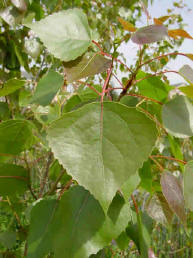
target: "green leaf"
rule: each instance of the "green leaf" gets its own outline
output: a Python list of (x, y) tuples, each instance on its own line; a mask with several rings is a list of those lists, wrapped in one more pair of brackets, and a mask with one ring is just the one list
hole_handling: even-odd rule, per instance
[(188, 97), (192, 99), (193, 99), (193, 83), (189, 86), (181, 87), (177, 88), (182, 92)]
[[(169, 91), (173, 89), (173, 87), (169, 86), (166, 84), (159, 78), (155, 76), (154, 76), (143, 80), (137, 83), (138, 91), (141, 95), (146, 96), (153, 99), (163, 102), (164, 102), (167, 100)], [(141, 79), (149, 76), (150, 74), (140, 71), (137, 75), (136, 80)]]
[(10, 118), (10, 112), (9, 108), (8, 103), (4, 102), (0, 102), (0, 120), (6, 120)]
[(62, 60), (67, 62), (75, 59), (83, 54), (88, 48), (91, 42), (91, 35), (86, 15), (79, 9), (75, 8), (61, 11), (48, 16), (40, 21), (30, 24), (24, 24), (30, 28), (38, 35), (40, 39), (52, 54), (56, 57)]
[(6, 164), (0, 163), (0, 196), (4, 196), (11, 195), (15, 196), (17, 194), (15, 193), (23, 194), (27, 189), (27, 185), (29, 182), (28, 174), (27, 170), (22, 167), (23, 166), (19, 166), (12, 164)]
[(80, 57), (73, 61), (66, 63), (64, 63), (64, 72), (66, 73), (67, 79), (68, 82), (72, 82), (80, 79), (83, 78), (95, 75), (96, 74), (101, 73), (105, 71), (110, 67), (112, 62), (111, 60), (106, 58), (102, 55), (97, 53), (93, 54), (85, 54), (84, 56)]
[(146, 210), (149, 216), (159, 223), (163, 224), (165, 226), (172, 223), (173, 215), (173, 213), (168, 204), (164, 196), (160, 193), (152, 196), (152, 197), (149, 201), (146, 206)]
[(148, 25), (150, 26), (143, 27), (139, 29), (132, 35), (131, 39), (134, 43), (139, 44), (147, 44), (155, 42), (162, 40), (168, 35), (166, 26), (160, 25)]
[(188, 65), (184, 65), (179, 71), (179, 73), (188, 83), (193, 84), (193, 69)]
[(182, 96), (177, 96), (171, 100), (163, 106), (162, 115), (163, 123), (167, 131), (172, 135), (179, 138), (185, 138), (193, 136), (193, 124), (192, 120), (193, 118), (191, 114), (193, 113), (193, 106), (192, 104), (186, 97)]
[(55, 156), (71, 176), (87, 189), (99, 200), (105, 211), (107, 211), (108, 207), (112, 200), (116, 192), (129, 177), (135, 173), (137, 169), (141, 167), (143, 163), (148, 157), (156, 140), (157, 132), (154, 123), (143, 114), (134, 108), (129, 108), (121, 104), (112, 102), (103, 102), (103, 117), (101, 117), (101, 103), (94, 103), (88, 104), (73, 112), (64, 114), (62, 118), (53, 123), (48, 130), (48, 137), (49, 144)]
[[(177, 140), (180, 140), (175, 138), (169, 134), (168, 135), (168, 139), (170, 144), (171, 152), (174, 156), (177, 159), (182, 160), (184, 159), (182, 151), (180, 145), (179, 141)], [(184, 165), (180, 163), (179, 164), (179, 165), (181, 168), (183, 172)]]
[(26, 81), (25, 80), (21, 80), (14, 78), (15, 79), (11, 79), (7, 81), (6, 81), (2, 88), (0, 90), (0, 97), (2, 96), (6, 96), (14, 92), (25, 85), (26, 83)]
[(16, 233), (14, 232), (0, 232), (0, 243), (7, 248), (10, 249), (15, 245), (16, 241)]
[(75, 108), (81, 103), (82, 103), (82, 101), (79, 95), (77, 94), (74, 95), (68, 99), (66, 103), (63, 108), (62, 112), (64, 113), (69, 112), (73, 110)]
[(186, 220), (185, 205), (183, 193), (181, 184), (177, 178), (171, 173), (167, 171), (161, 175), (161, 182), (162, 190), (163, 194), (167, 201), (171, 209), (180, 219), (184, 224), (186, 224)]
[(123, 195), (125, 200), (128, 201), (130, 197), (133, 192), (137, 187), (140, 182), (140, 178), (138, 174), (139, 173), (134, 173), (136, 174), (131, 175), (127, 181), (122, 185), (121, 190), (121, 191)]
[(146, 258), (148, 258), (148, 252), (151, 242), (151, 235), (153, 228), (153, 220), (145, 213), (141, 213), (141, 212), (137, 214), (133, 212), (132, 213), (132, 222), (129, 223), (127, 229), (126, 227), (126, 232), (129, 237), (133, 240), (137, 247), (141, 255), (141, 257)]
[(38, 258), (42, 257), (49, 252), (53, 251), (56, 258), (76, 258), (89, 257), (92, 253), (96, 253), (121, 233), (127, 225), (130, 218), (129, 211), (129, 206), (125, 205), (124, 201), (120, 195), (117, 195), (114, 199), (111, 208), (109, 211), (109, 215), (106, 219), (102, 209), (99, 204), (90, 193), (80, 186), (76, 186), (64, 193), (60, 201), (52, 200), (43, 200), (37, 203), (33, 208), (31, 214), (31, 219), (28, 243), (28, 258)]
[(193, 211), (193, 188), (192, 184), (193, 172), (193, 161), (189, 161), (185, 166), (185, 170), (183, 176), (183, 186), (185, 202), (186, 207)]
[(25, 45), (24, 43), (25, 52), (33, 58), (37, 58), (40, 54), (42, 48), (41, 44), (36, 40), (38, 39), (33, 38), (31, 39), (25, 39)]
[(16, 155), (23, 151), (28, 149), (35, 143), (35, 139), (36, 139), (33, 134), (33, 131), (34, 127), (32, 123), (26, 120), (21, 120), (17, 119), (19, 120), (8, 120), (4, 122), (0, 123), (0, 153), (3, 154), (9, 154)]
[(64, 81), (63, 76), (58, 73), (54, 71), (50, 70), (48, 73), (41, 78), (37, 85), (35, 92), (30, 101), (30, 103), (36, 103), (40, 105), (45, 106), (49, 105), (52, 100), (59, 90), (63, 84)]
[(139, 169), (139, 175), (141, 179), (140, 186), (146, 190), (147, 191), (151, 193), (152, 191), (152, 183), (153, 179), (151, 171), (151, 164), (149, 160), (145, 162), (144, 161), (143, 167)]

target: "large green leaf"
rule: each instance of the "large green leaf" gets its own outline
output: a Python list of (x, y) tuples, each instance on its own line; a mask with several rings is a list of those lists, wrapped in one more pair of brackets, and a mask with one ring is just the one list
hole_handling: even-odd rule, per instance
[(71, 176), (92, 193), (99, 201), (106, 212), (116, 192), (120, 188), (123, 183), (140, 168), (150, 153), (155, 142), (157, 133), (154, 123), (143, 114), (134, 108), (129, 108), (119, 103), (107, 102), (103, 102), (103, 113), (101, 113), (101, 103), (94, 103), (88, 104), (73, 112), (67, 113), (60, 119), (52, 123), (48, 131), (48, 138), (49, 144), (55, 156)]
[(130, 218), (129, 211), (129, 206), (125, 204), (123, 198), (117, 194), (112, 203), (106, 218), (99, 204), (89, 192), (80, 186), (75, 186), (67, 192), (63, 194), (62, 198), (59, 202), (55, 200), (42, 200), (36, 204), (31, 213), (31, 219), (28, 243), (28, 258), (40, 258), (52, 250), (56, 258), (76, 258), (89, 257), (92, 253), (96, 253), (101, 249), (108, 244), (122, 232), (127, 225)]
[(139, 29), (132, 35), (131, 39), (134, 43), (139, 44), (147, 44), (162, 40), (168, 35), (166, 26), (161, 25), (148, 25), (150, 26), (143, 27)]
[(179, 180), (170, 172), (166, 171), (161, 176), (161, 181), (162, 190), (163, 194), (169, 205), (172, 211), (176, 213), (176, 214), (181, 220), (185, 225), (186, 221), (185, 204), (184, 199), (183, 192), (181, 184)]
[(63, 84), (64, 78), (63, 80), (63, 76), (58, 73), (54, 71), (50, 70), (47, 74), (43, 76), (40, 81), (39, 81), (34, 94), (30, 101), (30, 103), (36, 103), (43, 106), (49, 105), (52, 100), (56, 94)]
[(193, 211), (193, 180), (192, 182), (193, 174), (193, 161), (190, 161), (185, 165), (185, 169), (183, 177), (183, 181), (184, 187), (183, 186), (185, 202), (186, 207)]
[(53, 55), (58, 58), (62, 60), (67, 62), (75, 59), (80, 56), (86, 51), (89, 46), (91, 42), (91, 35), (86, 15), (79, 9), (75, 8), (74, 9), (64, 10), (53, 14), (48, 16), (40, 21), (30, 24), (24, 24), (33, 30), (39, 37), (44, 44)]
[(0, 232), (0, 244), (1, 244), (7, 248), (10, 249), (13, 247), (16, 242), (16, 233), (14, 232)]
[(0, 196), (14, 195), (17, 193), (23, 194), (27, 189), (27, 184), (29, 183), (28, 172), (22, 166), (18, 166), (13, 164), (6, 164), (0, 163)]
[(193, 105), (186, 97), (182, 96), (177, 96), (171, 100), (163, 106), (162, 115), (164, 125), (168, 132), (172, 135), (179, 138), (184, 138), (188, 137), (193, 136)]
[(31, 147), (34, 143), (35, 142), (35, 138), (33, 134), (33, 128), (34, 130), (32, 123), (26, 120), (21, 120), (17, 119), (19, 120), (8, 120), (4, 122), (0, 123), (0, 153), (3, 154), (11, 154), (15, 155)]
[(0, 97), (3, 96), (9, 95), (10, 94), (14, 92), (18, 89), (24, 86), (26, 82), (25, 80), (21, 80), (13, 78), (14, 79), (11, 79), (7, 81), (6, 82), (0, 90)]
[(80, 79), (83, 78), (97, 74), (105, 71), (110, 67), (112, 62), (111, 60), (106, 58), (103, 55), (97, 53), (90, 55), (91, 54), (86, 54), (83, 56), (73, 61), (66, 63), (64, 63), (64, 70), (66, 74), (68, 83), (69, 82), (72, 82)]

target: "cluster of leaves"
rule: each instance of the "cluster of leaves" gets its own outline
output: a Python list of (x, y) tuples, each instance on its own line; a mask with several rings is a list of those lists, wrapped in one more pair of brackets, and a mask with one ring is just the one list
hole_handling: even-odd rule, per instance
[[(0, 242), (3, 257), (70, 257), (80, 258), (89, 257), (109, 257), (111, 248), (119, 248), (119, 258), (127, 252), (129, 256), (137, 249), (137, 253), (143, 257), (154, 257), (151, 234), (160, 225), (165, 228), (171, 227), (176, 220), (182, 224), (188, 239), (192, 237), (192, 232), (188, 222), (192, 217), (193, 205), (191, 177), (193, 176), (192, 138), (193, 134), (193, 69), (186, 64), (178, 71), (162, 70), (171, 57), (181, 55), (193, 60), (193, 53), (166, 52), (182, 43), (183, 38), (193, 39), (182, 27), (171, 30), (167, 27), (176, 20), (180, 25), (182, 21), (178, 16), (171, 14), (155, 19), (153, 24), (137, 29), (135, 23), (143, 9), (150, 21), (145, 1), (116, 1), (64, 1), (14, 0), (1, 3), (0, 60), (0, 193)], [(127, 66), (118, 51), (118, 47), (129, 40), (140, 46), (135, 65)], [(175, 87), (169, 85), (165, 76), (169, 72), (175, 72), (182, 76), (187, 82), (174, 97), (170, 96)], [(127, 73), (127, 80), (119, 79), (119, 69)], [(156, 55), (152, 55), (148, 43), (158, 50)], [(174, 46), (168, 43), (168, 37), (172, 38)], [(120, 86), (113, 85), (113, 77)], [(145, 72), (143, 68), (147, 68), (151, 73)], [(188, 255), (192, 253), (190, 247)]]

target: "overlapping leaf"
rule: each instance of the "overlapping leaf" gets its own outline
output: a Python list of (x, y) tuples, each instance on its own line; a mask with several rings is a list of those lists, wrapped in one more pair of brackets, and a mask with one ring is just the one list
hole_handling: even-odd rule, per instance
[(186, 97), (182, 96), (177, 96), (171, 100), (163, 106), (162, 115), (164, 125), (168, 132), (175, 137), (184, 138), (188, 137), (193, 136), (193, 115), (192, 117), (193, 111), (193, 106), (192, 104)]
[(66, 74), (68, 83), (69, 82), (72, 82), (80, 79), (83, 78), (97, 74), (105, 71), (110, 67), (112, 62), (111, 60), (106, 58), (100, 54), (96, 53), (94, 54), (87, 54), (73, 61), (66, 63), (64, 63), (64, 70)]
[(161, 182), (162, 190), (163, 194), (167, 201), (172, 211), (177, 214), (177, 215), (181, 220), (184, 224), (186, 224), (186, 220), (185, 205), (184, 198), (183, 194), (182, 187), (178, 179), (171, 173), (167, 171), (163, 173), (161, 177)]
[(14, 92), (25, 85), (26, 81), (25, 80), (21, 80), (14, 78), (12, 79), (10, 79), (7, 81), (6, 82), (3, 86), (4, 87), (0, 88), (0, 96), (5, 96), (10, 94)]
[(61, 200), (59, 202), (55, 200), (43, 200), (35, 205), (31, 213), (31, 221), (28, 242), (28, 258), (41, 258), (50, 251), (54, 252), (55, 258), (76, 258), (89, 257), (92, 253), (96, 253), (119, 235), (126, 227), (130, 219), (129, 210), (129, 206), (124, 203), (124, 201), (120, 195), (116, 196), (109, 210), (107, 218), (105, 216), (102, 209), (99, 204), (90, 193), (80, 186), (75, 186), (63, 195)]
[(63, 76), (58, 73), (54, 71), (50, 70), (46, 75), (44, 75), (38, 83), (34, 94), (30, 101), (30, 103), (36, 103), (43, 106), (49, 105), (52, 100), (56, 94), (63, 84), (64, 78), (63, 80)]
[(8, 120), (4, 122), (0, 123), (0, 152), (2, 155), (5, 154), (11, 154), (15, 155), (31, 147), (35, 142), (35, 138), (33, 134), (33, 130), (34, 128), (32, 124), (29, 121), (25, 120), (21, 120), (17, 119), (19, 120)]
[(80, 56), (86, 51), (89, 46), (91, 42), (91, 35), (86, 15), (79, 9), (75, 8), (74, 9), (70, 9), (63, 11), (58, 12), (51, 15), (37, 22), (30, 24), (24, 24), (33, 30), (39, 37), (44, 44), (53, 55), (58, 58), (62, 60), (67, 62), (75, 59)]
[(100, 103), (94, 103), (88, 104), (73, 112), (67, 113), (60, 119), (52, 123), (48, 131), (48, 137), (49, 144), (55, 156), (66, 169), (69, 174), (92, 193), (99, 201), (106, 212), (116, 192), (120, 188), (123, 183), (141, 167), (143, 162), (148, 158), (156, 139), (156, 129), (154, 123), (143, 114), (139, 112), (134, 108), (130, 108), (118, 103), (108, 102), (104, 102), (103, 107), (103, 118), (101, 115), (101, 107)]

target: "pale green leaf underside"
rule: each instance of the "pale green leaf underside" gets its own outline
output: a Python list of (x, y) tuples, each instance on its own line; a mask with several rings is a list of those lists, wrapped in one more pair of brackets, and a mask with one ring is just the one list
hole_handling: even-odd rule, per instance
[(183, 177), (183, 181), (184, 187), (183, 186), (185, 202), (186, 207), (193, 211), (193, 180), (192, 182), (193, 174), (193, 161), (189, 161), (186, 165)]
[(168, 132), (172, 135), (176, 137), (183, 138), (185, 138), (193, 136), (193, 105), (189, 100), (189, 99), (183, 96), (178, 96), (171, 100), (163, 106), (162, 115), (163, 123)]
[(38, 36), (51, 53), (56, 57), (66, 62), (75, 59), (86, 51), (89, 46), (91, 42), (91, 36), (89, 27), (86, 15), (79, 9), (75, 8), (76, 9), (71, 9), (63, 11), (58, 12), (48, 16), (40, 21), (30, 24), (24, 24), (33, 30)]
[(66, 74), (68, 83), (69, 82), (71, 82), (90, 76), (92, 76), (99, 73), (106, 71), (111, 65), (112, 61), (97, 53), (92, 55), (87, 54), (73, 61), (66, 63), (64, 63), (64, 70)]
[(67, 170), (70, 175), (93, 194), (99, 201), (106, 212), (116, 192), (127, 179), (137, 171), (148, 157), (156, 140), (157, 131), (154, 123), (143, 114), (134, 108), (130, 108), (118, 103), (108, 102), (104, 102), (103, 109), (103, 118), (101, 122), (101, 103), (93, 103), (86, 105), (79, 109), (73, 112), (67, 113), (60, 119), (54, 122), (48, 130), (48, 137), (49, 144), (55, 156), (59, 161)]
[(14, 92), (25, 85), (26, 81), (24, 80), (19, 80), (15, 78), (8, 80), (3, 86), (0, 90), (0, 97), (3, 96), (9, 95), (10, 94)]

